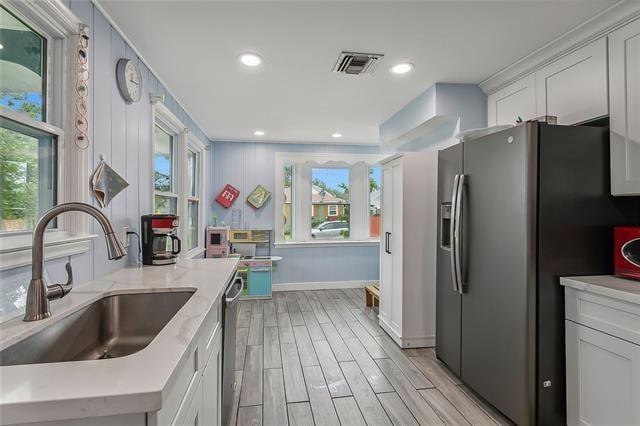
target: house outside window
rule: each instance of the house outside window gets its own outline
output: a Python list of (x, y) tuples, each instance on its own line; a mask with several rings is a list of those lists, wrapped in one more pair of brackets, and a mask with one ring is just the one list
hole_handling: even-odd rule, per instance
[(275, 193), (275, 207), (276, 211), (275, 236), (276, 245), (297, 244), (373, 244), (379, 242), (379, 236), (370, 232), (370, 193), (369, 170), (386, 157), (384, 155), (370, 154), (289, 153), (276, 153), (276, 188), (283, 188)]

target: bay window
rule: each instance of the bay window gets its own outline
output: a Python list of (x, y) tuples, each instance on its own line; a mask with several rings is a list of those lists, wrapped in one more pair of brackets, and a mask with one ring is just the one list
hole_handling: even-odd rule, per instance
[(383, 159), (383, 155), (364, 154), (290, 153), (276, 153), (276, 181), (275, 208), (276, 221), (275, 226), (276, 244), (282, 245), (293, 244), (357, 244), (376, 243), (379, 239), (379, 231), (373, 232), (380, 227), (375, 224), (375, 217), (380, 214), (379, 201), (375, 201), (376, 193), (380, 188), (378, 162)]

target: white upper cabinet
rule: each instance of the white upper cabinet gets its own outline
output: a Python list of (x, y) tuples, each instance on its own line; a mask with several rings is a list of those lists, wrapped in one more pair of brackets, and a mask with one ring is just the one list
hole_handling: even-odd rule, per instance
[(531, 74), (489, 95), (487, 99), (488, 103), (488, 126), (511, 124), (515, 124), (519, 116), (524, 121), (536, 118), (536, 103), (535, 76)]
[(612, 33), (609, 37), (609, 61), (610, 113), (611, 173), (611, 190), (613, 195), (640, 195), (640, 20), (636, 20)]
[(553, 62), (539, 70), (535, 72), (536, 86), (537, 116), (545, 115), (556, 116), (559, 124), (573, 124), (608, 115), (607, 70), (607, 53), (606, 38), (603, 37)]

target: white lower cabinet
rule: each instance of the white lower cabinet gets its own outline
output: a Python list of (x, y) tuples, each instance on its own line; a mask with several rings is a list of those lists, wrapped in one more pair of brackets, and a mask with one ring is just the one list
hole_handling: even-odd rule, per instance
[(215, 340), (214, 347), (207, 364), (204, 370), (202, 382), (202, 425), (219, 425), (221, 421), (221, 393), (222, 389), (221, 385), (222, 373), (222, 333), (220, 329)]
[(615, 298), (584, 290), (567, 287), (565, 291), (566, 369), (567, 397), (567, 422), (570, 426), (577, 425), (640, 425), (640, 304), (629, 302), (619, 291)]
[(569, 425), (640, 425), (640, 346), (624, 340), (567, 320), (566, 325), (567, 373), (567, 405)]

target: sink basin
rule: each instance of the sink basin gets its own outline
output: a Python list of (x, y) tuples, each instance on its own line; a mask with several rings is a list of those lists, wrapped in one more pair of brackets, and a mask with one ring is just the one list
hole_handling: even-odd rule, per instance
[(188, 291), (151, 293), (122, 294), (107, 296), (96, 301), (0, 352), (0, 366), (105, 359), (121, 357), (135, 353), (145, 348), (175, 315), (193, 294), (195, 290)]

